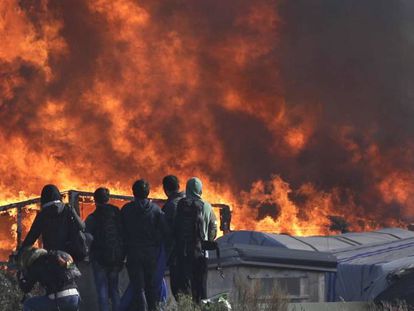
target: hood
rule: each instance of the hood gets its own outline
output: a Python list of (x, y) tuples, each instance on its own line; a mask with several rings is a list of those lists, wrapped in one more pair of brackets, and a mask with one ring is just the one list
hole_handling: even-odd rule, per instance
[(41, 203), (42, 207), (43, 205), (53, 201), (61, 200), (61, 195), (59, 190), (56, 186), (52, 184), (47, 184), (49, 185), (44, 186), (41, 193), (41, 199), (40, 197)]
[(42, 205), (41, 208), (43, 212), (49, 214), (53, 215), (57, 215), (62, 213), (66, 204), (59, 200), (55, 200), (57, 201), (52, 201)]
[(178, 191), (173, 193), (168, 197), (168, 201), (173, 200), (177, 198), (181, 198), (185, 197), (185, 193), (184, 192), (180, 192)]
[(18, 264), (20, 269), (26, 269), (30, 267), (33, 263), (36, 260), (42, 256), (46, 255), (47, 251), (43, 249), (39, 248), (31, 247), (25, 247), (21, 252), (18, 259)]
[(151, 210), (151, 206), (150, 201), (149, 199), (139, 199), (135, 198), (134, 203), (135, 206), (143, 213), (147, 213)]
[(187, 181), (186, 188), (186, 196), (189, 198), (195, 198), (199, 199), (201, 198), (202, 190), (202, 184), (201, 180), (196, 177), (193, 177)]

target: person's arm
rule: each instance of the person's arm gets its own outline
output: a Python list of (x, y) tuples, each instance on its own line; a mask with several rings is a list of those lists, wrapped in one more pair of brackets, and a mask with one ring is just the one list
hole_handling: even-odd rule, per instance
[(211, 208), (210, 217), (210, 221), (208, 227), (208, 240), (213, 242), (217, 235), (217, 219), (215, 214), (213, 208)]
[(93, 214), (90, 214), (85, 221), (85, 228), (86, 232), (94, 236), (95, 232), (96, 222), (95, 223), (95, 218)]
[(41, 212), (35, 217), (35, 219), (27, 235), (22, 244), (22, 248), (24, 247), (33, 246), (36, 241), (40, 236), (42, 231), (42, 222), (43, 216)]
[(74, 222), (78, 227), (78, 229), (84, 231), (85, 229), (85, 224), (77, 213), (75, 209), (71, 206), (69, 206), (69, 207), (71, 211)]
[(36, 280), (30, 277), (30, 272), (26, 273), (26, 276), (24, 273), (20, 272), (19, 271), (17, 275), (18, 279), (18, 284), (20, 289), (25, 293), (29, 293), (33, 288), (36, 283)]

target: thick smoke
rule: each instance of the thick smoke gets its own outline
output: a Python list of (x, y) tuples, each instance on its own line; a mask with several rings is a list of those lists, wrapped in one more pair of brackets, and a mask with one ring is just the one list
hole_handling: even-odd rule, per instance
[(387, 218), (410, 217), (409, 207), (413, 202), (413, 112), (409, 82), (413, 61), (412, 42), (406, 29), (410, 14), (402, 8), (403, 2), (380, 0), (358, 1), (307, 0), (281, 1), (259, 0), (255, 1), (107, 0), (16, 1), (8, 0), (0, 4), (2, 15), (0, 33), (6, 38), (0, 49), (0, 138), (3, 145), (0, 161), (0, 189), (6, 198), (16, 197), (19, 190), (29, 194), (38, 193), (42, 183), (55, 182), (64, 187), (91, 187), (105, 183), (126, 191), (136, 177), (146, 177), (154, 184), (159, 184), (163, 174), (175, 173), (184, 178), (199, 174), (206, 181), (216, 198), (222, 190), (229, 191), (232, 198), (244, 197), (256, 180), (273, 180), (276, 174), (291, 185), (290, 199), (303, 209), (311, 209), (309, 196), (313, 193), (336, 193), (332, 202), (341, 215), (351, 206), (360, 215), (381, 222)]

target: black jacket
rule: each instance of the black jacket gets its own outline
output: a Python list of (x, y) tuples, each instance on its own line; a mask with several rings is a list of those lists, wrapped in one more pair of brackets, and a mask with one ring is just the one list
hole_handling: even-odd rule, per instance
[(159, 206), (147, 199), (143, 200), (138, 200), (130, 202), (123, 206), (121, 211), (124, 231), (124, 239), (128, 256), (139, 255), (140, 249), (150, 247), (159, 247), (162, 241), (169, 233), (169, 229), (164, 214)]
[(164, 205), (162, 210), (165, 214), (166, 220), (170, 228), (173, 228), (174, 225), (177, 208), (178, 203), (181, 199), (185, 197), (185, 193), (183, 192), (176, 192), (169, 197)]
[(47, 295), (56, 293), (67, 289), (78, 288), (74, 280), (81, 275), (77, 267), (73, 263), (74, 267), (69, 271), (65, 271), (65, 278), (60, 278), (61, 274), (61, 269), (55, 260), (52, 260), (48, 255), (44, 255), (35, 260), (28, 269), (28, 270), (23, 273), (19, 279), (19, 286), (23, 292), (27, 293), (31, 291), (37, 282), (45, 289)]
[[(57, 202), (42, 209), (36, 217), (25, 239), (22, 244), (22, 247), (32, 246), (41, 235), (42, 238), (43, 248), (47, 250), (66, 250), (66, 246), (70, 239), (71, 225), (77, 226), (80, 230), (84, 230), (85, 226), (83, 222), (71, 206), (61, 202)], [(71, 215), (76, 222), (72, 224), (72, 219)]]
[(85, 222), (86, 228), (86, 232), (91, 234), (93, 238), (93, 241), (91, 245), (89, 256), (91, 261), (99, 259), (102, 255), (102, 251), (105, 246), (105, 241), (101, 240), (104, 238), (99, 234), (102, 233), (102, 228), (100, 228), (99, 217), (111, 217), (115, 221), (115, 225), (117, 229), (117, 235), (118, 233), (121, 239), (123, 235), (121, 212), (116, 206), (109, 204), (101, 204), (103, 205), (98, 205), (94, 212), (90, 214), (87, 218)]
[[(178, 202), (183, 198), (185, 197), (185, 193), (183, 192), (176, 192), (171, 195), (168, 198), (162, 209), (165, 215), (169, 228), (172, 230), (174, 226), (177, 209)], [(173, 252), (174, 242), (173, 235), (170, 235), (170, 236), (166, 238), (165, 244), (167, 256), (168, 257), (174, 256)]]

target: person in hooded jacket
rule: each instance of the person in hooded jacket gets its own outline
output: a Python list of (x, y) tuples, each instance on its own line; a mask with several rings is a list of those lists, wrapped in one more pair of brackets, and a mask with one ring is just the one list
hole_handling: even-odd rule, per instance
[[(173, 228), (175, 220), (177, 209), (178, 202), (185, 197), (185, 193), (180, 191), (180, 187), (178, 178), (173, 175), (168, 175), (163, 178), (163, 189), (168, 199), (167, 200), (163, 207), (163, 211), (165, 215), (170, 228)], [(165, 241), (166, 251), (170, 275), (170, 285), (171, 291), (176, 300), (178, 296), (178, 281), (177, 260), (176, 253), (174, 249), (174, 240), (172, 236)]]
[(46, 295), (40, 296), (32, 297), (24, 301), (23, 307), (23, 311), (77, 311), (80, 303), (80, 299), (75, 280), (82, 275), (75, 264), (73, 259), (68, 253), (61, 251), (49, 251), (32, 247), (24, 247), (21, 252), (18, 259), (19, 265), (19, 269), (18, 276), (19, 286), (24, 293), (29, 293), (37, 282), (46, 290)]
[(178, 287), (178, 292), (183, 294), (192, 295), (193, 299), (196, 303), (200, 303), (201, 299), (205, 299), (207, 294), (207, 253), (202, 247), (204, 241), (214, 241), (217, 233), (217, 219), (210, 203), (202, 199), (202, 181), (196, 177), (187, 180), (186, 189), (186, 197), (179, 201), (177, 207), (177, 212), (174, 227), (174, 234), (177, 256), (177, 272), (179, 276)]
[(169, 231), (165, 216), (160, 207), (147, 198), (151, 189), (149, 184), (145, 179), (140, 179), (133, 184), (132, 189), (134, 197), (134, 201), (126, 204), (121, 210), (124, 232), (124, 237), (127, 259), (127, 269), (131, 285), (135, 294), (139, 311), (144, 310), (155, 310), (157, 303), (157, 294), (155, 291), (154, 280), (156, 276), (157, 264), (159, 254), (162, 240), (168, 235)]
[(73, 208), (62, 202), (60, 191), (55, 185), (50, 184), (43, 187), (40, 200), (41, 206), (41, 210), (37, 215), (26, 237), (22, 243), (22, 248), (32, 246), (40, 236), (42, 238), (43, 248), (47, 250), (59, 250), (66, 251), (73, 256), (70, 248), (71, 238), (71, 233), (73, 233), (73, 226), (77, 227), (76, 229), (81, 230), (85, 230), (85, 225)]
[(119, 273), (123, 267), (123, 262), (125, 257), (123, 244), (121, 212), (117, 207), (108, 203), (110, 198), (110, 193), (108, 189), (101, 187), (94, 192), (94, 199), (96, 207), (95, 211), (88, 216), (86, 220), (86, 231), (93, 236), (93, 240), (90, 251), (89, 258), (92, 264), (100, 311), (109, 311), (109, 297), (110, 295), (112, 306), (112, 311), (118, 311), (120, 306), (119, 279)]

